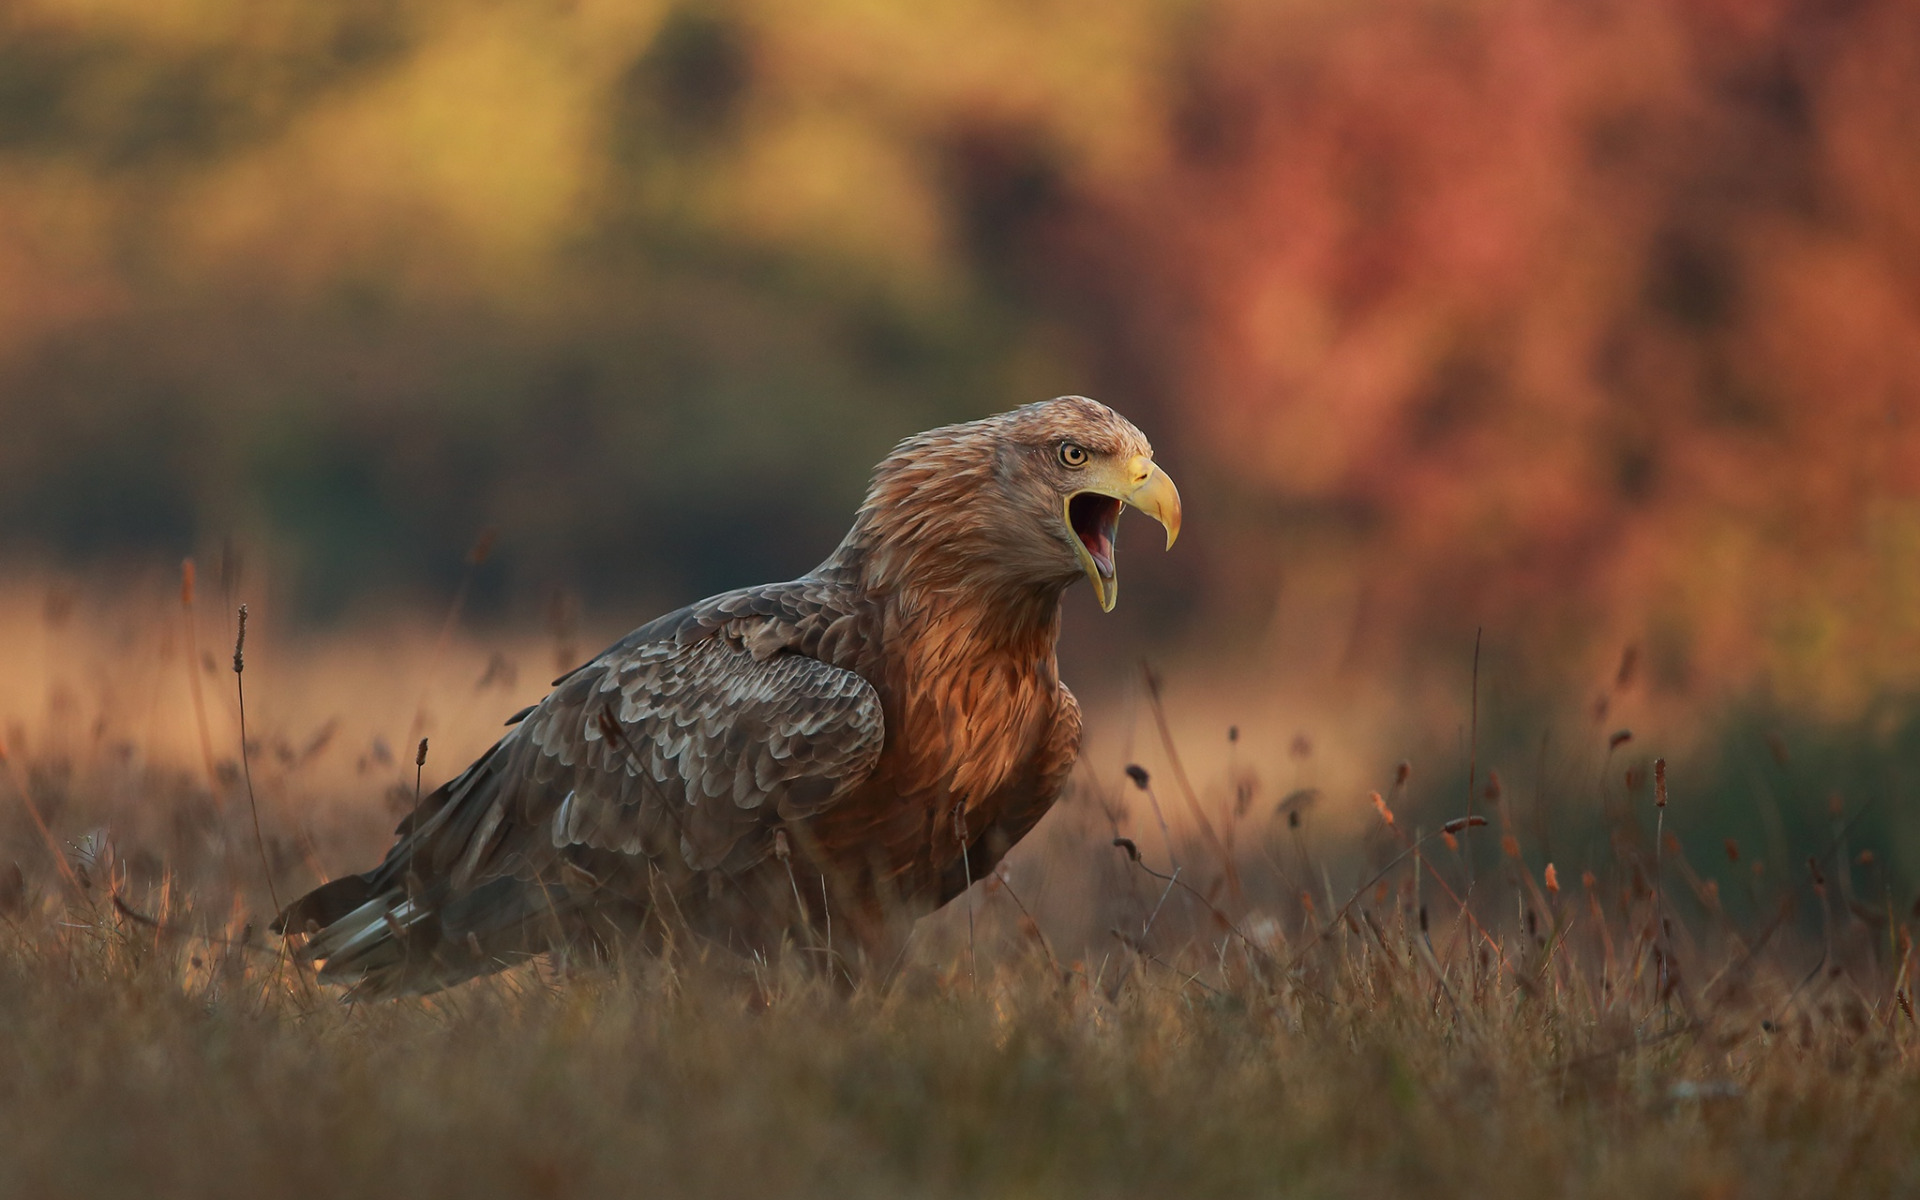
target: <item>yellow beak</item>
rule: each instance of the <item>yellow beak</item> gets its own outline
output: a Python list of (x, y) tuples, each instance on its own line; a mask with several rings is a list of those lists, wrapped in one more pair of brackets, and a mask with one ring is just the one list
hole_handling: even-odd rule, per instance
[[(1169, 475), (1143, 454), (1127, 461), (1090, 466), (1087, 486), (1066, 497), (1064, 513), (1081, 565), (1092, 584), (1102, 611), (1112, 611), (1117, 601), (1117, 571), (1114, 559), (1114, 536), (1121, 505), (1129, 505), (1156, 519), (1167, 532), (1166, 546), (1171, 549), (1181, 529), (1181, 498)], [(1084, 496), (1104, 497), (1121, 502), (1113, 505), (1074, 503)]]

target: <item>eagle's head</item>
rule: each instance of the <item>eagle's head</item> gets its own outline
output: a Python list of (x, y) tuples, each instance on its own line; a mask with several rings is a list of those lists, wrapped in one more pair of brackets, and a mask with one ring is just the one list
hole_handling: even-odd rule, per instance
[(1140, 430), (1105, 405), (1084, 397), (1068, 396), (1033, 404), (977, 421), (936, 429), (903, 441), (880, 465), (861, 517), (876, 538), (874, 564), (883, 573), (925, 571), (938, 564), (963, 569), (969, 577), (1043, 587), (1062, 586), (1085, 574), (1103, 610), (1111, 611), (1117, 600), (1116, 533), (1121, 510), (1132, 505), (1163, 525), (1171, 548), (1181, 526), (1181, 500), (1172, 480), (1153, 460), (1153, 449)]

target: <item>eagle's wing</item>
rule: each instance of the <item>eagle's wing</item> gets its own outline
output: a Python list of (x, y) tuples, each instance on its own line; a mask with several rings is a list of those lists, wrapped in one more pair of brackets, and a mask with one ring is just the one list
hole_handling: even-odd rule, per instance
[(825, 597), (790, 586), (724, 595), (645, 626), (562, 680), (493, 749), (419, 805), (398, 828), (399, 840), (376, 870), (329, 884), (291, 906), (280, 924), (293, 930), (322, 925), (307, 950), (334, 971), (363, 972), (411, 956), (383, 943), (431, 921), (414, 941), (451, 950), (536, 917), (542, 904), (532, 890), (506, 884), (544, 880), (575, 847), (645, 859), (672, 875), (751, 864), (771, 852), (778, 822), (819, 812), (853, 790), (873, 769), (885, 739), (881, 704), (874, 687), (858, 674), (806, 655), (828, 631), (845, 636), (849, 628)]
[(809, 816), (844, 796), (871, 772), (885, 740), (881, 703), (871, 683), (852, 672), (791, 652), (761, 658), (731, 637), (717, 633), (686, 646), (670, 641), (644, 643), (614, 653), (563, 683), (527, 718), (518, 735), (527, 741), (523, 786), (502, 792), (480, 823), (501, 828), (466, 848), (456, 880), (539, 859), (539, 847), (582, 846), (657, 859), (668, 856), (697, 871), (718, 867), (748, 834), (767, 834), (749, 848), (749, 860), (765, 855), (777, 820)]

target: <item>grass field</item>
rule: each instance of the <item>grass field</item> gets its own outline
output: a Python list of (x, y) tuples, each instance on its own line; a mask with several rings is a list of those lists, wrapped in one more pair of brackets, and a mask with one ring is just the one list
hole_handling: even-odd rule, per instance
[[(1194, 792), (1162, 766), (1130, 783), (1117, 763), (1089, 763), (1073, 797), (999, 875), (923, 926), (903, 970), (847, 990), (786, 962), (744, 962), (688, 944), (601, 970), (543, 963), (421, 1000), (346, 1006), (262, 932), (272, 899), (375, 853), (412, 788), (412, 753), (372, 741), (368, 728), (435, 730), (426, 786), (455, 768), (565, 647), (486, 649), (420, 629), (358, 648), (258, 634), (248, 672), (249, 761), (238, 764), (234, 679), (210, 613), (189, 651), (178, 619), (117, 618), (82, 604), (14, 614), (0, 832), (0, 1195), (847, 1196), (1913, 1195), (1920, 1182), (1920, 1101), (1908, 915), (1861, 846), (1807, 845), (1800, 869), (1755, 878), (1749, 861), (1694, 862), (1667, 835), (1652, 785), (1639, 808), (1609, 810), (1605, 859), (1546, 872), (1495, 788), (1474, 792), (1484, 826), (1413, 800), (1389, 770), (1377, 797), (1236, 799), (1229, 763), (1193, 756)], [(461, 681), (425, 696), (379, 681), (434, 673)], [(1365, 810), (1337, 835), (1315, 832), (1334, 804)], [(207, 743), (187, 697), (201, 688)], [(1473, 875), (1458, 844), (1480, 843)]]

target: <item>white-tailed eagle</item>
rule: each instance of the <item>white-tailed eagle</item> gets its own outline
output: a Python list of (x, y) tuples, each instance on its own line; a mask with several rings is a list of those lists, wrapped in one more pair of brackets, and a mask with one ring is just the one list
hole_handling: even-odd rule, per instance
[(1181, 499), (1141, 432), (1103, 404), (1069, 396), (908, 438), (881, 462), (849, 532), (825, 562), (797, 580), (722, 593), (647, 623), (562, 679), (483, 756), (416, 806), (378, 867), (329, 882), (290, 904), (277, 923), (331, 979), (354, 983), (362, 996), (429, 991), (559, 947), (595, 950), (672, 926), (750, 952), (789, 940), (816, 947), (829, 920), (841, 947), (883, 956), (911, 922), (981, 880), (1060, 796), (1076, 756), (1082, 720), (1074, 696), (1059, 680), (1055, 653), (1063, 590), (1085, 576), (1105, 611), (1116, 602), (1115, 533), (1122, 506), (1138, 507), (1164, 525), (1169, 547), (1180, 529)]

